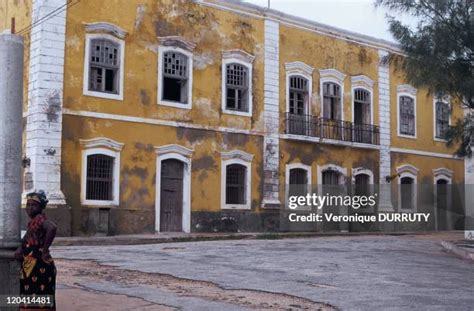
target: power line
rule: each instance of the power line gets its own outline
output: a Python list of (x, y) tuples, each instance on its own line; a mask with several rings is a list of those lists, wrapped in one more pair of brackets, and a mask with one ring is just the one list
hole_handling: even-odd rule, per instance
[(34, 27), (50, 19), (67, 9), (69, 4), (69, 8), (71, 8), (75, 5), (79, 3), (81, 0), (77, 0), (77, 1), (73, 3), (74, 0), (67, 0), (69, 1), (65, 4), (55, 9), (47, 14), (41, 18), (33, 22), (29, 25), (17, 32), (18, 35), (24, 35), (28, 33)]

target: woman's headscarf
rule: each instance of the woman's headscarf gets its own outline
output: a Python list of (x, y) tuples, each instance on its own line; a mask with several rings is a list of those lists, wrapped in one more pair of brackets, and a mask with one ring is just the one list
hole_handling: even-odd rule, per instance
[(49, 201), (47, 198), (46, 193), (42, 190), (37, 190), (39, 191), (34, 191), (27, 194), (26, 196), (27, 200), (32, 200), (38, 202), (41, 208), (44, 209)]

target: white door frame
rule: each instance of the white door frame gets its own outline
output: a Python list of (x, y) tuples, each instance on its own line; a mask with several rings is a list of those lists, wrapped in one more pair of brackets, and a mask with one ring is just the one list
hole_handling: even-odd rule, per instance
[(160, 233), (161, 197), (161, 168), (163, 160), (174, 159), (183, 163), (183, 190), (182, 229), (184, 233), (191, 233), (191, 157), (193, 150), (177, 145), (165, 145), (167, 146), (154, 147), (157, 153), (156, 174), (155, 212), (155, 231)]

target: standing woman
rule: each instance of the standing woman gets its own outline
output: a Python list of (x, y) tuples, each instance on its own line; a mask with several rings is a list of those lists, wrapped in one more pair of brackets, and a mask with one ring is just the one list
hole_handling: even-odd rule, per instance
[(38, 191), (27, 194), (26, 212), (30, 219), (27, 227), (27, 231), (22, 240), (22, 244), (15, 253), (15, 257), (22, 262), (20, 277), (20, 294), (27, 296), (51, 296), (49, 307), (24, 307), (19, 310), (29, 309), (50, 310), (56, 310), (55, 296), (56, 272), (56, 268), (53, 260), (49, 253), (49, 249), (56, 235), (56, 225), (45, 217), (47, 216), (43, 212), (48, 202), (44, 191)]

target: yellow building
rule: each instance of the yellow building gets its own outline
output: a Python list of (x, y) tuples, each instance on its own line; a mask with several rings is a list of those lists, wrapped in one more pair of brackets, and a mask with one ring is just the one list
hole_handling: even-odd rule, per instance
[[(45, 188), (50, 198), (49, 215), (59, 223), (62, 235), (102, 234), (124, 234), (163, 231), (235, 230), (248, 231), (280, 230), (280, 211), (285, 208), (288, 184), (331, 185), (375, 184), (388, 190), (388, 197), (380, 198), (379, 211), (420, 211), (426, 193), (416, 195), (417, 184), (465, 184), (465, 160), (452, 157), (454, 149), (448, 148), (441, 138), (447, 127), (463, 116), (463, 110), (448, 98), (439, 101), (425, 90), (410, 87), (395, 63), (385, 61), (389, 54), (403, 56), (397, 46), (388, 42), (247, 4), (213, 0), (192, 1), (144, 0), (102, 2), (90, 0), (41, 0), (20, 2), (8, 0), (0, 10), (0, 16), (5, 16), (3, 30), (10, 27), (9, 19), (15, 16), (17, 28), (26, 39), (24, 129), (25, 156), (32, 162), (25, 170), (25, 192), (34, 188)], [(453, 203), (461, 194), (450, 190), (443, 208), (439, 208), (431, 187), (429, 207), (435, 218), (421, 230), (463, 229), (464, 207)], [(411, 199), (404, 199), (398, 184), (408, 184)]]

